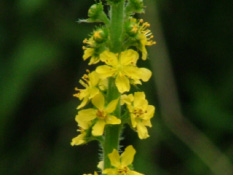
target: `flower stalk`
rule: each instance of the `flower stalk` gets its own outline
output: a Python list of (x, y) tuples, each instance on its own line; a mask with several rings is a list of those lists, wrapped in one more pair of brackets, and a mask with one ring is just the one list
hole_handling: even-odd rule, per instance
[[(122, 125), (118, 125), (116, 126), (107, 126), (105, 132), (105, 138), (103, 146), (102, 144), (103, 149), (104, 167), (105, 168), (110, 168), (111, 166), (110, 161), (108, 157), (108, 154), (112, 152), (113, 149), (119, 150), (119, 142), (121, 131), (121, 129)], [(115, 114), (120, 120), (121, 118), (121, 112), (120, 99), (120, 95), (121, 95), (118, 91), (114, 83), (114, 79), (110, 79), (109, 82), (108, 96), (107, 96), (109, 100), (110, 101), (117, 98), (119, 99), (115, 112)]]
[(120, 2), (111, 5), (111, 9), (110, 14), (111, 12), (110, 19), (111, 20), (110, 27), (110, 34), (111, 50), (112, 52), (119, 53), (121, 50), (121, 46), (123, 30), (124, 14), (124, 0), (121, 0)]
[[(102, 26), (96, 28), (88, 39), (84, 39), (85, 46), (83, 46), (84, 52), (83, 59), (86, 60), (90, 59), (89, 65), (98, 65), (94, 71), (87, 70), (80, 81), (80, 84), (85, 88), (76, 88), (77, 93), (73, 95), (80, 100), (81, 104), (77, 107), (78, 113), (75, 119), (78, 125), (80, 134), (76, 137), (72, 139), (71, 145), (82, 145), (94, 140), (98, 141), (102, 144), (103, 155), (98, 166), (100, 174), (109, 175), (144, 175), (133, 170), (132, 165), (136, 151), (132, 145), (128, 146), (121, 155), (119, 154), (120, 148), (119, 144), (123, 126), (128, 124), (138, 135), (139, 139), (145, 139), (149, 137), (147, 128), (152, 126), (150, 121), (154, 114), (156, 108), (152, 105), (149, 105), (144, 92), (137, 92), (133, 87), (148, 81), (152, 74), (150, 70), (146, 68), (137, 67), (137, 62), (140, 56), (142, 60), (147, 60), (147, 52), (146, 47), (156, 43), (152, 40), (153, 36), (149, 28), (149, 23), (134, 18), (134, 14), (144, 12), (143, 0), (107, 0), (107, 3), (110, 7), (109, 17), (105, 14), (102, 1), (92, 5), (88, 12), (88, 19), (80, 21), (83, 22), (101, 22)], [(95, 170), (94, 175), (99, 175)], [(87, 104), (92, 107), (87, 108)]]

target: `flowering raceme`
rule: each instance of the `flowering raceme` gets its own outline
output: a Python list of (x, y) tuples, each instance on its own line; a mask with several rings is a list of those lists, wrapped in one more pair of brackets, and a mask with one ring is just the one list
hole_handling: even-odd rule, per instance
[[(80, 20), (80, 22), (102, 22), (90, 35), (88, 39), (84, 39), (84, 44), (83, 48), (84, 52), (83, 57), (84, 61), (89, 60), (88, 65), (92, 65), (92, 71), (87, 70), (79, 82), (84, 88), (75, 88), (76, 92), (74, 95), (82, 102), (77, 106), (78, 112), (75, 118), (78, 128), (79, 135), (74, 137), (71, 142), (71, 146), (78, 145), (83, 145), (94, 140), (99, 141), (103, 152), (98, 166), (101, 175), (144, 175), (132, 169), (134, 156), (136, 152), (132, 145), (126, 147), (124, 152), (120, 155), (118, 151), (120, 151), (120, 139), (123, 127), (127, 124), (137, 133), (140, 139), (144, 139), (149, 138), (148, 127), (152, 127), (151, 120), (154, 116), (155, 108), (153, 105), (149, 105), (145, 93), (136, 91), (135, 85), (142, 85), (142, 82), (148, 82), (153, 73), (147, 68), (137, 66), (139, 58), (147, 61), (147, 47), (156, 44), (152, 41), (153, 35), (149, 29), (150, 25), (141, 19), (139, 20), (134, 17), (134, 14), (144, 12), (144, 7), (143, 0), (106, 0), (105, 3), (110, 9), (108, 16), (104, 11), (104, 7), (101, 0), (91, 6), (88, 12), (88, 19), (84, 20)], [(82, 174), (85, 175), (99, 175), (95, 170), (93, 174)]]

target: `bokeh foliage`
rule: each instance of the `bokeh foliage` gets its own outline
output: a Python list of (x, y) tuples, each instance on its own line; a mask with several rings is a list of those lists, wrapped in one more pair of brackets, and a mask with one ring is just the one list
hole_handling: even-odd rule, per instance
[[(89, 6), (94, 2), (90, 0), (75, 0), (57, 1), (35, 0), (31, 1), (25, 0), (0, 0), (0, 99), (1, 103), (0, 110), (0, 175), (23, 174), (48, 175), (53, 174), (60, 175), (71, 175), (94, 171), (98, 158), (98, 146), (94, 141), (86, 146), (70, 147), (71, 138), (76, 136), (75, 109), (79, 102), (73, 97), (74, 87), (78, 85), (78, 80), (84, 72), (88, 62), (82, 62), (82, 41), (93, 29), (93, 24), (80, 24), (75, 21), (81, 18), (86, 18)], [(215, 0), (209, 1), (159, 0), (153, 1), (155, 6), (147, 6), (148, 13), (154, 10), (158, 11), (158, 16), (143, 14), (153, 27), (154, 23), (160, 22), (164, 36), (154, 36), (159, 43), (153, 48), (160, 48), (162, 43), (166, 43), (166, 51), (169, 56), (177, 86), (179, 100), (184, 117), (193, 124), (198, 132), (207, 136), (216, 153), (202, 150), (208, 159), (220, 153), (227, 159), (228, 167), (233, 168), (233, 62), (232, 57), (233, 53), (232, 34), (232, 2), (223, 0), (219, 1)], [(214, 174), (211, 168), (224, 162), (221, 157), (215, 160), (209, 160), (209, 162), (216, 162), (209, 165), (187, 144), (168, 125), (162, 114), (156, 84), (152, 78), (150, 84), (143, 87), (150, 98), (149, 101), (157, 106), (156, 116), (153, 120), (154, 126), (150, 129), (151, 137), (144, 141), (137, 141), (136, 134), (125, 128), (125, 139), (121, 142), (124, 144), (133, 143), (137, 149), (135, 168), (139, 171), (149, 175), (210, 175)], [(156, 55), (150, 54), (150, 60), (156, 59)], [(189, 128), (184, 128), (187, 134), (191, 134)], [(218, 169), (224, 173), (224, 164)], [(158, 55), (162, 55), (159, 49), (156, 49)], [(149, 62), (143, 63), (153, 67)], [(151, 1), (147, 0), (146, 5)]]

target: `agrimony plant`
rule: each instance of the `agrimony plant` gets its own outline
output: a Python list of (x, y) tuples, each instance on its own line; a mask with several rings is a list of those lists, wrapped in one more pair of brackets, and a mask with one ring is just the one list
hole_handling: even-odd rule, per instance
[[(84, 43), (83, 50), (84, 50), (83, 59), (89, 61), (88, 65), (96, 65), (95, 70), (91, 71), (88, 69), (79, 82), (84, 87), (80, 88), (75, 88), (76, 92), (74, 96), (78, 98), (81, 102), (77, 108), (78, 112), (75, 119), (78, 126), (78, 136), (72, 139), (71, 145), (81, 145), (94, 140), (100, 142), (103, 151), (102, 159), (98, 164), (99, 174), (112, 175), (143, 175), (134, 170), (132, 164), (136, 152), (132, 145), (127, 146), (122, 154), (119, 154), (119, 144), (123, 126), (128, 125), (138, 134), (139, 139), (145, 139), (149, 137), (147, 128), (152, 126), (150, 121), (154, 114), (155, 110), (154, 106), (148, 104), (145, 93), (136, 91), (134, 87), (142, 84), (142, 82), (147, 82), (153, 73), (147, 68), (137, 66), (137, 62), (140, 57), (143, 61), (147, 59), (147, 51), (146, 47), (155, 44), (152, 33), (148, 28), (150, 27), (149, 23), (145, 22), (141, 19), (137, 19), (134, 17), (136, 13), (143, 13), (144, 9), (143, 0), (107, 0), (106, 4), (100, 1), (92, 5), (88, 11), (88, 19), (84, 20), (80, 20), (80, 22), (88, 22), (101, 23), (91, 34), (89, 38), (84, 39)], [(109, 10), (108, 15), (104, 12), (104, 5), (109, 6)], [(96, 170), (93, 175), (98, 175)], [(92, 107), (86, 107), (88, 103)]]

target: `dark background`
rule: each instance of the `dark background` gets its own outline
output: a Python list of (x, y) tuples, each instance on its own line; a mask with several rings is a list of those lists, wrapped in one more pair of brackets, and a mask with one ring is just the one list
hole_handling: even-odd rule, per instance
[[(233, 165), (233, 51), (232, 33), (233, 5), (231, 0), (196, 0), (164, 0), (150, 1), (145, 1), (146, 13), (141, 16), (151, 23), (157, 45), (151, 46), (149, 60), (139, 64), (148, 66), (154, 71), (154, 75), (150, 81), (143, 86), (151, 104), (155, 105), (157, 109), (153, 122), (153, 128), (149, 130), (151, 137), (142, 141), (138, 139), (136, 134), (126, 127), (124, 136), (123, 145), (133, 144), (137, 151), (134, 165), (135, 169), (148, 175), (232, 175)], [(80, 102), (72, 96), (79, 79), (87, 67), (87, 62), (82, 62), (82, 41), (93, 30), (94, 24), (78, 24), (77, 19), (87, 18), (87, 10), (94, 0), (50, 0), (0, 0), (0, 7), (0, 148), (0, 175), (52, 175), (72, 175), (93, 172), (96, 168), (99, 150), (97, 142), (92, 142), (85, 146), (71, 147), (70, 140), (77, 135), (77, 128), (74, 118), (77, 112), (76, 107)]]

